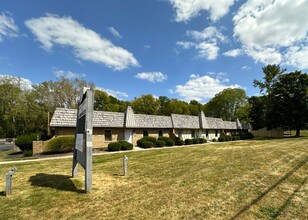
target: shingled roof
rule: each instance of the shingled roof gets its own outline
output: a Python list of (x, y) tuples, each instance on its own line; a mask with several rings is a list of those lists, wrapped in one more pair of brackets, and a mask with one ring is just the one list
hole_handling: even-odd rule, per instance
[(183, 115), (177, 114), (171, 114), (172, 121), (173, 123), (173, 127), (179, 129), (179, 128), (194, 129), (200, 129), (199, 118), (198, 116)]
[(136, 127), (139, 128), (173, 128), (171, 117), (167, 116), (148, 115), (140, 114), (135, 114)]

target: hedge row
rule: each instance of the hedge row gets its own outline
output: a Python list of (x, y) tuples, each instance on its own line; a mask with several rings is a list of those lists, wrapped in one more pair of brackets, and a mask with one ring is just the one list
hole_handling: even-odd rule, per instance
[(122, 151), (128, 150), (132, 150), (133, 148), (133, 144), (130, 143), (126, 141), (117, 141), (119, 142), (115, 142), (108, 144), (108, 151), (117, 151), (124, 150)]
[[(245, 133), (243, 133), (239, 135), (233, 135), (235, 136), (228, 135), (219, 137), (218, 140), (220, 142), (231, 141), (242, 140), (251, 139), (253, 138), (253, 134), (249, 132)], [(214, 142), (214, 139), (213, 140)], [(215, 140), (216, 142), (216, 139)]]
[(74, 148), (74, 136), (62, 136), (60, 137), (56, 137), (48, 141), (46, 146), (47, 150), (46, 153), (63, 153), (72, 152)]
[(161, 147), (170, 146), (174, 146), (175, 143), (171, 138), (167, 137), (160, 137), (156, 139), (155, 137), (143, 137), (137, 141), (137, 146), (143, 148)]
[(208, 141), (204, 138), (194, 138), (192, 139), (185, 139), (184, 144), (185, 142), (185, 145), (200, 144), (206, 143)]

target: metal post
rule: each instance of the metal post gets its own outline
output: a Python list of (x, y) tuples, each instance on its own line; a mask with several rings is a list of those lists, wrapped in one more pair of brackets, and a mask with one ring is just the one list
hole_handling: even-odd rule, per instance
[(13, 167), (9, 172), (5, 174), (6, 184), (6, 190), (5, 192), (6, 196), (12, 194), (12, 179), (13, 173), (14, 175), (17, 169), (16, 167)]
[(124, 154), (123, 161), (123, 166), (124, 172), (124, 176), (127, 176), (127, 170), (128, 166), (127, 165), (128, 157), (125, 155)]

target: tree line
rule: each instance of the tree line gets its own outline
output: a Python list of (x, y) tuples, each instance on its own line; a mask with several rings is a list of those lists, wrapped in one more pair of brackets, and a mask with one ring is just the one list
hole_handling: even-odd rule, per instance
[(248, 97), (243, 89), (235, 88), (234, 89), (228, 88), (217, 94), (207, 104), (202, 104), (195, 100), (188, 102), (164, 96), (160, 96), (157, 98), (150, 94), (146, 94), (136, 98), (131, 101), (124, 101), (116, 98), (100, 90), (95, 90), (95, 84), (81, 79), (68, 79), (64, 77), (60, 77), (55, 81), (49, 81), (43, 82), (37, 85), (32, 85), (31, 89), (25, 87), (21, 79), (7, 76), (0, 77), (0, 137), (16, 137), (17, 135), (31, 133), (42, 133), (45, 137), (48, 133), (48, 120), (53, 114), (57, 107), (68, 108), (77, 108), (79, 95), (80, 91), (82, 87), (89, 87), (95, 91), (94, 96), (94, 110), (118, 112), (124, 112), (128, 105), (131, 105), (135, 113), (140, 114), (165, 115), (177, 114), (198, 115), (199, 111), (204, 111), (205, 115), (209, 117), (218, 117), (224, 120), (233, 120), (238, 119), (243, 122), (250, 122), (255, 129), (266, 127), (270, 128), (283, 127), (287, 127), (298, 130), (302, 129), (307, 124), (308, 104), (307, 74), (297, 71), (290, 73), (285, 73), (285, 70), (276, 65), (269, 65), (263, 68), (264, 76), (263, 81), (254, 80), (254, 85), (259, 87), (263, 95), (259, 96)]

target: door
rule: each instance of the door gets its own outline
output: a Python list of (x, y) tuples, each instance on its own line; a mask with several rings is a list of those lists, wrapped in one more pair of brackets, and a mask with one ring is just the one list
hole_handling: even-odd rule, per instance
[(132, 143), (132, 134), (133, 134), (131, 129), (125, 129), (125, 133), (124, 131), (125, 135), (125, 141), (130, 142), (128, 143)]

